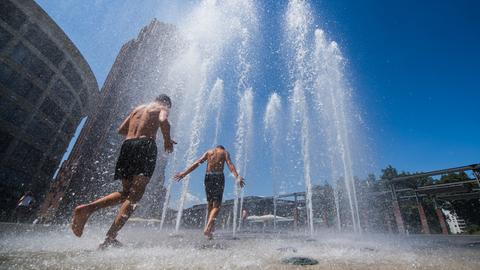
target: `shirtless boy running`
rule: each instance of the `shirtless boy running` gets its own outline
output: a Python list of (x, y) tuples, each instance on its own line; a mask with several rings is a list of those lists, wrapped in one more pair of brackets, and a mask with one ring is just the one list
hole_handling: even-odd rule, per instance
[(229, 151), (228, 153), (223, 146), (219, 145), (213, 149), (209, 150), (203, 154), (203, 156), (195, 162), (183, 172), (177, 173), (174, 177), (176, 181), (180, 181), (182, 179), (194, 170), (201, 164), (207, 160), (207, 168), (204, 182), (208, 205), (208, 221), (204, 229), (204, 235), (211, 239), (213, 230), (214, 230), (215, 220), (219, 212), (223, 196), (225, 182), (223, 173), (224, 169), (224, 165), (226, 162), (228, 167), (236, 179), (236, 183), (240, 185), (243, 188), (245, 184), (244, 179), (240, 176), (238, 174), (235, 167), (230, 158)]
[(177, 144), (170, 137), (170, 125), (168, 121), (168, 114), (171, 107), (171, 99), (166, 95), (162, 94), (157, 97), (154, 102), (140, 106), (134, 109), (121, 125), (118, 129), (118, 133), (126, 137), (122, 145), (116, 166), (114, 179), (122, 179), (123, 191), (113, 193), (88, 204), (81, 205), (75, 208), (73, 216), (72, 227), (73, 232), (77, 237), (81, 237), (85, 225), (90, 215), (99, 209), (119, 204), (121, 203), (120, 210), (107, 234), (105, 241), (99, 247), (104, 248), (111, 246), (121, 246), (121, 244), (116, 238), (118, 232), (123, 226), (133, 212), (137, 203), (142, 197), (155, 168), (157, 155), (156, 134), (159, 128), (163, 134), (165, 151), (169, 153), (173, 152), (173, 144)]

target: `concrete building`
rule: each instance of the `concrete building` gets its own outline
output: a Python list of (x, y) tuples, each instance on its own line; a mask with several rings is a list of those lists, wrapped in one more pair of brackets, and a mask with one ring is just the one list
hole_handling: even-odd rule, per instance
[[(68, 220), (75, 205), (87, 202), (99, 197), (121, 189), (120, 181), (113, 181), (114, 169), (123, 138), (117, 132), (117, 128), (132, 109), (140, 104), (153, 101), (156, 96), (161, 93), (171, 93), (164, 85), (170, 64), (178, 49), (176, 34), (176, 29), (173, 25), (165, 24), (154, 19), (150, 24), (142, 29), (137, 38), (128, 42), (122, 46), (102, 88), (97, 109), (87, 121), (68, 160), (62, 165), (56, 180), (41, 211), (42, 217), (47, 221), (55, 220), (59, 221)], [(166, 164), (166, 159), (163, 155), (163, 142), (159, 140), (158, 145), (159, 153), (156, 170), (142, 201), (136, 215), (157, 218), (160, 214), (164, 189), (163, 187), (164, 171)], [(109, 218), (118, 210), (111, 207), (92, 219), (105, 217)]]
[(2, 196), (1, 209), (3, 213), (1, 219), (5, 219), (21, 194), (26, 190), (33, 190), (38, 200), (47, 187), (80, 121), (94, 108), (98, 93), (97, 82), (89, 66), (76, 47), (61, 29), (33, 0), (1, 0), (0, 5), (0, 180), (0, 192)]

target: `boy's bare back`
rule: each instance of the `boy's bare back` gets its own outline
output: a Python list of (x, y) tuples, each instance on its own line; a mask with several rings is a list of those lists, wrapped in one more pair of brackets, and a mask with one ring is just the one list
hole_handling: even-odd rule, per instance
[(215, 148), (206, 152), (207, 156), (207, 168), (206, 172), (223, 172), (225, 162), (229, 159), (229, 155), (228, 152), (223, 149), (219, 148)]
[(232, 173), (240, 187), (242, 187), (245, 185), (244, 178), (240, 177), (232, 161), (231, 161), (229, 152), (225, 150), (223, 146), (219, 145), (205, 152), (200, 159), (196, 160), (193, 164), (184, 171), (178, 173), (174, 175), (174, 180), (179, 181), (198, 167), (207, 160), (207, 166), (206, 173), (219, 173), (223, 174), (225, 162)]
[(156, 138), (156, 134), (160, 126), (160, 120), (163, 114), (168, 116), (168, 109), (164, 106), (158, 104), (152, 103), (153, 104), (142, 105), (134, 109), (125, 121), (120, 128), (126, 130), (126, 139), (130, 139), (144, 137), (155, 139)]

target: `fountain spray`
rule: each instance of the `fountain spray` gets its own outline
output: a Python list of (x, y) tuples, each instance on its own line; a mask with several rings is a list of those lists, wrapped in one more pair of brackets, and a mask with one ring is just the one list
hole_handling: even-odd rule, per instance
[(305, 183), (306, 193), (306, 209), (310, 235), (313, 235), (313, 213), (311, 200), (312, 196), (311, 167), (310, 146), (310, 125), (308, 107), (305, 91), (309, 82), (310, 64), (307, 58), (309, 50), (307, 36), (310, 31), (312, 22), (310, 10), (307, 3), (297, 0), (289, 1), (285, 17), (285, 28), (287, 43), (293, 53), (293, 59), (290, 64), (290, 73), (294, 82), (293, 89), (289, 98), (292, 114), (292, 129), (294, 133), (300, 132), (300, 147), (303, 160), (303, 175)]
[(277, 184), (277, 180), (279, 177), (278, 169), (279, 171), (279, 160), (278, 153), (275, 149), (280, 149), (279, 135), (280, 137), (280, 121), (281, 103), (281, 99), (279, 95), (274, 92), (269, 98), (266, 109), (264, 117), (264, 128), (265, 142), (267, 142), (269, 138), (271, 140), (270, 147), (272, 150), (272, 163), (273, 165), (271, 169), (272, 182), (274, 214), (274, 230), (276, 230), (277, 216), (277, 199), (278, 195)]
[[(237, 121), (236, 140), (235, 144), (236, 158), (236, 164), (239, 169), (239, 173), (243, 174), (245, 176), (247, 165), (248, 158), (247, 154), (250, 147), (249, 146), (251, 140), (253, 127), (253, 91), (249, 87), (241, 98), (239, 104), (239, 109)], [(238, 211), (239, 187), (236, 180), (234, 186), (235, 197), (234, 201), (233, 218), (233, 237), (236, 237), (237, 223)]]

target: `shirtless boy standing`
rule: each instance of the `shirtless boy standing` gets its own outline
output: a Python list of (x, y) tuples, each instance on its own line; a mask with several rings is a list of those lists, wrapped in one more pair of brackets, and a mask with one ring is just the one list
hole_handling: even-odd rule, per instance
[(123, 226), (133, 212), (136, 204), (142, 197), (146, 187), (155, 169), (157, 153), (157, 148), (155, 140), (157, 131), (160, 127), (164, 140), (164, 150), (170, 154), (173, 150), (173, 144), (177, 144), (170, 137), (170, 125), (168, 121), (168, 114), (171, 107), (171, 99), (166, 95), (162, 94), (157, 97), (154, 102), (140, 106), (134, 109), (121, 125), (118, 129), (118, 133), (126, 137), (122, 145), (116, 166), (114, 179), (122, 179), (123, 191), (113, 193), (88, 204), (81, 205), (75, 208), (73, 216), (72, 227), (73, 232), (77, 237), (81, 237), (85, 225), (90, 215), (99, 209), (119, 204), (121, 203), (120, 210), (107, 234), (105, 241), (99, 247), (104, 248), (111, 246), (121, 246), (121, 244), (116, 238), (118, 232)]
[(230, 158), (229, 151), (228, 153), (223, 146), (219, 145), (213, 149), (209, 150), (203, 154), (203, 156), (195, 162), (183, 172), (178, 173), (174, 176), (175, 180), (179, 181), (194, 170), (201, 164), (207, 160), (207, 166), (205, 178), (205, 188), (208, 205), (208, 221), (204, 229), (204, 235), (211, 239), (212, 239), (212, 233), (214, 229), (215, 220), (219, 212), (223, 196), (225, 182), (223, 173), (224, 169), (224, 164), (226, 163), (231, 172), (234, 176), (238, 185), (243, 188), (245, 184), (244, 179), (238, 175), (235, 167)]

